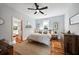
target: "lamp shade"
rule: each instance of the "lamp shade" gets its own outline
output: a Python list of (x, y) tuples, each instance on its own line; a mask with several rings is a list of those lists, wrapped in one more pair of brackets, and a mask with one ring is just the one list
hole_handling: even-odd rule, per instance
[(26, 25), (26, 28), (32, 28), (32, 26), (30, 25)]

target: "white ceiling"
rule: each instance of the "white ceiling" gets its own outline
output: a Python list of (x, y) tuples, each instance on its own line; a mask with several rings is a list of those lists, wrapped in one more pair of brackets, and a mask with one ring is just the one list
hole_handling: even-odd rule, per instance
[(54, 16), (62, 15), (66, 13), (64, 12), (66, 12), (68, 8), (71, 4), (67, 3), (38, 3), (39, 7), (49, 6), (48, 7), (48, 9), (42, 10), (45, 14), (46, 15), (41, 14), (41, 13), (34, 15), (35, 10), (34, 12), (34, 10), (29, 10), (26, 8), (35, 8), (35, 5), (32, 3), (6, 3), (6, 5), (7, 5), (12, 8), (13, 8), (18, 11), (33, 18), (39, 19), (40, 18), (46, 18)]

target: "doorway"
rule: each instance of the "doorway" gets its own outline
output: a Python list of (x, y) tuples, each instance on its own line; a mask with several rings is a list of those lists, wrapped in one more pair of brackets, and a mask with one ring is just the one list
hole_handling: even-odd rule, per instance
[(20, 43), (23, 41), (22, 36), (22, 20), (16, 17), (13, 17), (12, 20), (12, 38), (13, 44)]

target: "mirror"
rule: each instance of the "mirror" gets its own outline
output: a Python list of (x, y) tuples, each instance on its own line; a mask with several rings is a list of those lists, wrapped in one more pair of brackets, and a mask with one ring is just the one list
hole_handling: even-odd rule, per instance
[(79, 14), (76, 14), (69, 19), (70, 25), (74, 24), (78, 24), (79, 22)]

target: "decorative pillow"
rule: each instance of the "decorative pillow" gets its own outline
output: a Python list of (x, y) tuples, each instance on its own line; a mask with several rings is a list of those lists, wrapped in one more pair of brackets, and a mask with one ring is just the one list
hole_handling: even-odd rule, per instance
[(42, 34), (42, 31), (39, 31), (40, 34)]
[(43, 32), (43, 34), (47, 34), (47, 32)]

